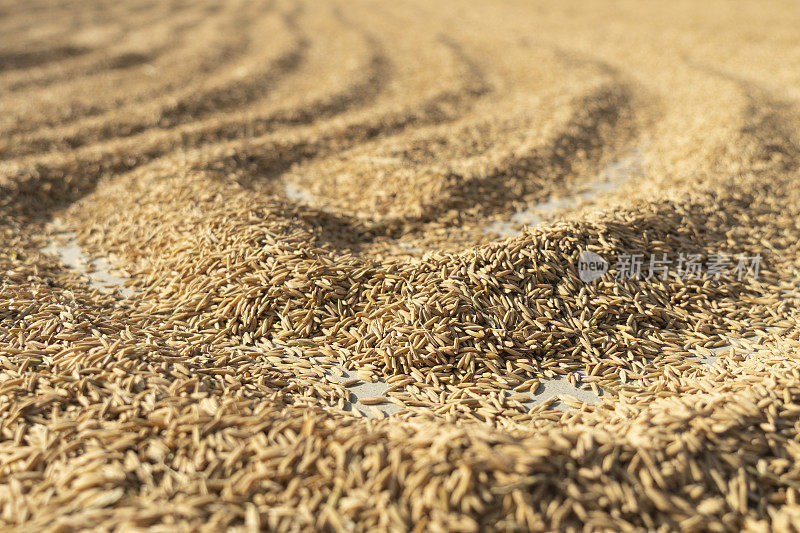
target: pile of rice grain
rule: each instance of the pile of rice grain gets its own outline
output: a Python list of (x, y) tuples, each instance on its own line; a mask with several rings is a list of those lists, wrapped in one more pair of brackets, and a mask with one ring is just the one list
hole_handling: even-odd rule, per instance
[[(800, 150), (795, 37), (800, 11), (793, 2), (730, 9), (726, 0), (700, 4), (477, 2), (406, 3), (270, 1), (125, 3), (97, 0), (81, 7), (52, 0), (0, 3), (0, 524), (7, 530), (233, 529), (295, 531), (659, 530), (664, 531), (793, 530), (800, 521), (797, 418), (800, 413), (800, 332), (795, 294), (800, 246)], [(592, 284), (580, 281), (576, 263), (586, 249), (614, 264), (626, 254), (761, 256), (759, 276), (615, 279), (616, 268)], [(637, 175), (536, 227), (499, 240), (489, 229), (531, 205), (574, 194), (635, 152)], [(84, 253), (107, 260), (131, 278), (132, 294), (101, 292), (43, 248), (56, 240), (53, 219), (73, 231)], [(564, 398), (565, 411), (548, 402), (530, 408), (530, 394), (555, 377), (603, 396), (595, 405)], [(356, 380), (386, 382), (385, 396), (361, 398), (364, 413), (350, 402)], [(388, 418), (377, 408), (387, 401), (400, 409)], [(713, 366), (702, 359), (722, 347)]]

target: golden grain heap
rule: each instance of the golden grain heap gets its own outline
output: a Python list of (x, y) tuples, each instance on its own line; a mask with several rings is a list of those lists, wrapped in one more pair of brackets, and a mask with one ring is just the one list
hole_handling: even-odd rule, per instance
[[(324, 0), (126, 1), (0, 0), (0, 529), (11, 531), (131, 530), (424, 531), (532, 530), (795, 531), (800, 523), (800, 332), (794, 288), (800, 279), (800, 6), (795, 2), (529, 2)], [(578, 258), (587, 249), (612, 263), (629, 254), (762, 257), (758, 277), (658, 276), (617, 280), (618, 268), (590, 284), (579, 279)], [(517, 212), (550, 199), (574, 197), (607, 169), (634, 157), (637, 170), (620, 183), (511, 236), (492, 232)], [(44, 248), (59, 240), (56, 227), (66, 227), (86, 254), (105, 259), (130, 278), (131, 294), (102, 292)], [(547, 401), (531, 408), (529, 394), (556, 376), (603, 396), (594, 405), (564, 398), (566, 411)], [(384, 396), (360, 399), (373, 418), (353, 407), (349, 386), (378, 379), (389, 386)], [(393, 402), (400, 410), (386, 418), (375, 406)], [(714, 365), (702, 358), (722, 346)], [(337, 381), (343, 367), (356, 376)]]

